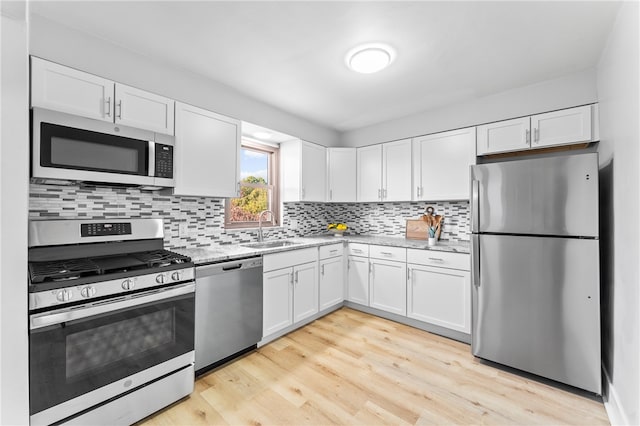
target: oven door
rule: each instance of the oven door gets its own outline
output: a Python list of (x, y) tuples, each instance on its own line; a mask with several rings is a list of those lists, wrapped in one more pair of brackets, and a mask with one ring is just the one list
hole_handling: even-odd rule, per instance
[(97, 302), (80, 308), (72, 308), (30, 315), (29, 359), (30, 379), (30, 410), (32, 424), (51, 423), (75, 414), (113, 397), (171, 373), (193, 362), (194, 339), (195, 287), (193, 283), (123, 297), (110, 301)]
[(32, 159), (32, 177), (38, 179), (53, 179), (141, 185), (154, 185), (155, 148), (153, 132), (139, 130), (98, 121), (34, 108), (32, 136), (33, 140)]

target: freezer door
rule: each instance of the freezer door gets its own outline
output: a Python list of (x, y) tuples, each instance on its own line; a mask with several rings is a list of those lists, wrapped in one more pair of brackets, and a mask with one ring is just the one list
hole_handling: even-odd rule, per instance
[(601, 373), (598, 240), (519, 236), (473, 235), (479, 241), (474, 251), (473, 310), (472, 333), (472, 352), (476, 356), (558, 381), (599, 394), (601, 393)]
[(597, 153), (582, 154), (513, 161), (472, 166), (471, 172), (472, 208), (472, 232), (598, 237), (598, 168)]

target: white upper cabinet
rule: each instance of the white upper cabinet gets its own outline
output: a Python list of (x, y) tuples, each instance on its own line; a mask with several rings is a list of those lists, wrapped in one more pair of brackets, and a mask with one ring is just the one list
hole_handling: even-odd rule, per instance
[(487, 124), (477, 127), (477, 155), (481, 155), (534, 149), (571, 144), (592, 142), (598, 139), (598, 110), (597, 105), (587, 105), (579, 107), (565, 109), (516, 119)]
[(404, 140), (357, 148), (357, 201), (411, 201), (411, 139)]
[(469, 171), (470, 165), (475, 164), (475, 151), (476, 127), (462, 129), (429, 135), (413, 139), (413, 156), (414, 188), (412, 189), (414, 201), (460, 200), (469, 199)]
[(177, 102), (176, 106), (175, 167), (176, 175), (174, 193), (180, 195), (220, 197), (238, 197), (239, 175), (239, 164), (241, 125), (240, 121), (193, 106)]
[(357, 148), (357, 201), (380, 201), (382, 196), (382, 145), (374, 145), (366, 147)]
[(174, 101), (170, 99), (64, 66), (34, 57), (31, 57), (31, 106), (44, 108), (103, 121), (111, 122), (170, 135), (174, 135)]
[(31, 106), (44, 108), (57, 111), (104, 121), (113, 122), (114, 98), (114, 82), (97, 76), (34, 57), (31, 57)]
[(326, 200), (332, 202), (352, 202), (356, 201), (356, 183), (357, 179), (356, 168), (356, 148), (327, 148), (328, 191)]
[(508, 120), (477, 126), (477, 155), (525, 150), (529, 149), (530, 145), (530, 117), (526, 117), (516, 119)]
[(115, 122), (125, 125), (138, 128), (142, 128), (160, 133), (174, 135), (174, 100), (157, 95), (132, 87), (117, 83), (115, 85)]
[(299, 201), (309, 201), (320, 202), (325, 201), (326, 191), (326, 176), (327, 172), (326, 159), (326, 147), (304, 141), (295, 140), (280, 144), (282, 201), (286, 202)]
[(531, 144), (532, 148), (562, 145), (583, 142), (587, 142), (592, 140), (592, 116), (591, 105), (551, 112), (543, 114), (531, 116), (532, 140)]
[(382, 162), (383, 166), (382, 177), (383, 181), (382, 192), (382, 201), (407, 201), (411, 200), (412, 176), (412, 163), (411, 159), (412, 153), (412, 144), (411, 139), (404, 140), (382, 144)]

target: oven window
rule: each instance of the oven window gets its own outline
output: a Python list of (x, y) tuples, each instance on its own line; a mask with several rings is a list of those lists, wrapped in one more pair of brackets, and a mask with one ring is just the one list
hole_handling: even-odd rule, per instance
[(112, 364), (130, 357), (144, 353), (175, 341), (175, 319), (174, 308), (144, 315), (72, 334), (66, 337), (66, 378), (70, 379), (77, 375), (106, 367)]
[(30, 413), (33, 414), (80, 396), (114, 382), (158, 365), (194, 350), (195, 292), (182, 295), (116, 310), (29, 331)]
[(138, 156), (138, 150), (133, 148), (113, 146), (59, 137), (52, 137), (51, 142), (51, 163), (58, 165), (72, 166), (94, 170), (117, 170), (123, 172), (136, 173), (139, 161)]

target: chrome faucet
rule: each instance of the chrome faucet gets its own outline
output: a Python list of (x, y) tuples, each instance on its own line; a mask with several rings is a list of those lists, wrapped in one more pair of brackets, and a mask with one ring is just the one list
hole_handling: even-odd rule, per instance
[(270, 213), (271, 214), (271, 218), (273, 218), (273, 212), (269, 210), (264, 210), (259, 213), (258, 218), (259, 225), (258, 234), (258, 241), (260, 242), (264, 241), (263, 240), (262, 223), (264, 214), (266, 213)]

